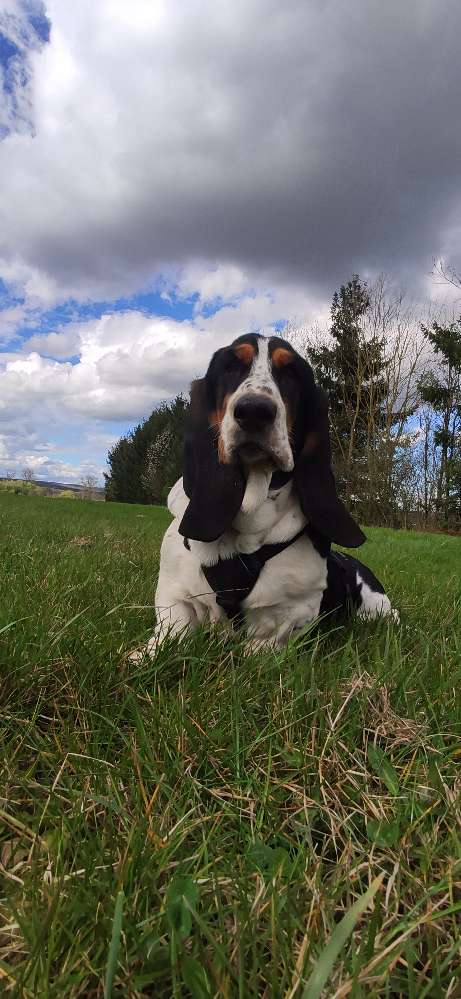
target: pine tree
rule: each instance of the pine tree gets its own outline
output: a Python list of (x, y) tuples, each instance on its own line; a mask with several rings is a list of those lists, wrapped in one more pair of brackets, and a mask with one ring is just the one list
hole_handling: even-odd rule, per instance
[(440, 454), (436, 492), (436, 508), (446, 527), (452, 520), (461, 518), (461, 316), (456, 322), (443, 326), (434, 321), (430, 328), (422, 326), (422, 332), (434, 349), (438, 362), (437, 371), (429, 372), (419, 380), (419, 390), (422, 401), (429, 404), (436, 415), (436, 423), (434, 433), (434, 443)]
[[(184, 421), (188, 406), (187, 400), (179, 394), (172, 402), (162, 404), (155, 409), (147, 420), (138, 425), (109, 451), (108, 458), (109, 472), (105, 474), (105, 496), (108, 501), (139, 503), (163, 502), (170, 487), (181, 474), (182, 468), (184, 436)], [(156, 471), (157, 482), (153, 490), (153, 481), (149, 479), (149, 454), (157, 439), (162, 439), (162, 435), (170, 441), (167, 449), (158, 447)]]
[(375, 334), (367, 337), (364, 330), (364, 320), (371, 303), (366, 284), (355, 274), (351, 279), (334, 294), (331, 309), (330, 343), (308, 348), (308, 357), (315, 370), (316, 380), (327, 393), (329, 400), (333, 460), (340, 487), (346, 501), (369, 505), (368, 486), (366, 479), (366, 455), (383, 424), (382, 405), (386, 392), (386, 363), (384, 353), (384, 339)]
[(141, 479), (144, 490), (152, 502), (162, 503), (166, 497), (165, 493), (171, 484), (170, 479), (172, 472), (172, 463), (174, 463), (173, 450), (174, 439), (171, 428), (167, 426), (153, 441), (148, 447), (146, 463)]

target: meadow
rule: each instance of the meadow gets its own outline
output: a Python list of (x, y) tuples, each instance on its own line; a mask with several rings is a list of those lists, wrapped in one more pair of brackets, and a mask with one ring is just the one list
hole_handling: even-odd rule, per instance
[(315, 630), (280, 654), (244, 655), (243, 636), (203, 630), (192, 638), (165, 642), (156, 658), (131, 665), (128, 653), (151, 633), (160, 541), (170, 515), (162, 508), (0, 494), (0, 994), (29, 997), (268, 997), (461, 997), (461, 654), (461, 540), (455, 537), (371, 528), (360, 556), (379, 574), (401, 615), (401, 623), (355, 623), (326, 633)]

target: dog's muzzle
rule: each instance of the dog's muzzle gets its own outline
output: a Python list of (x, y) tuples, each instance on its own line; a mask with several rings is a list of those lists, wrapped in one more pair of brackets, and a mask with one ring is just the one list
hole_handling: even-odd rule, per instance
[(243, 458), (250, 461), (258, 460), (267, 449), (269, 436), (274, 424), (277, 412), (276, 404), (267, 396), (251, 393), (242, 396), (237, 402), (234, 409), (233, 416), (238, 428), (238, 432), (236, 441), (237, 449)]

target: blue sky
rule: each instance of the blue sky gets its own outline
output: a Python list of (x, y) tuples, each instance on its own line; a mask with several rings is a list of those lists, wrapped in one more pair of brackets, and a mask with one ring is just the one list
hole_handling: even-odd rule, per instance
[(384, 270), (393, 284), (406, 287), (412, 299), (440, 304), (447, 292), (431, 280), (432, 260), (439, 256), (457, 269), (461, 260), (461, 129), (459, 120), (461, 8), (447, 0), (401, 3), (354, 0), (310, 5), (301, 0), (283, 6), (273, 0), (170, 0), (79, 0), (78, 5), (59, 0), (4, 0), (0, 17), (0, 475), (30, 467), (37, 477), (76, 481), (89, 472), (101, 478), (109, 446), (162, 400), (186, 390), (191, 378), (203, 372), (214, 349), (243, 332), (289, 327), (326, 328), (332, 292), (355, 271), (371, 281)]

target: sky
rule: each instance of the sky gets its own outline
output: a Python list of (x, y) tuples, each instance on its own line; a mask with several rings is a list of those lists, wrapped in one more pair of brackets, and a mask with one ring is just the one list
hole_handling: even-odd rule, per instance
[(451, 0), (233, 0), (0, 0), (0, 476), (31, 467), (35, 477), (79, 482), (86, 473), (102, 477), (108, 448), (163, 400), (187, 389), (192, 378), (203, 373), (213, 351), (242, 333), (327, 322), (332, 292), (355, 272), (370, 281), (382, 271), (419, 301), (441, 294), (431, 272), (436, 258), (461, 272), (461, 3)]

